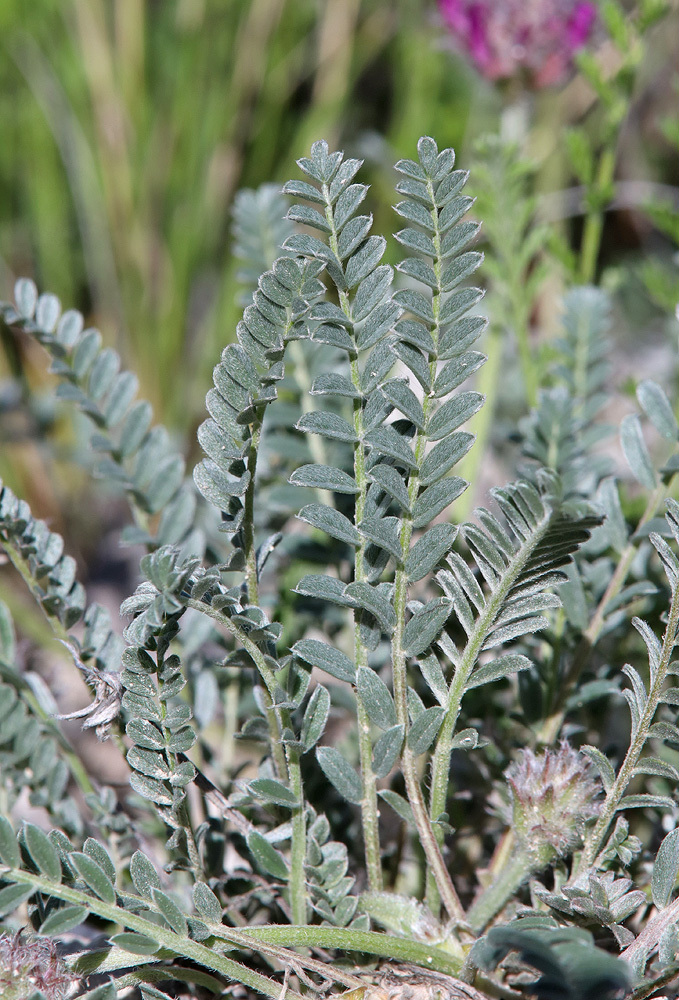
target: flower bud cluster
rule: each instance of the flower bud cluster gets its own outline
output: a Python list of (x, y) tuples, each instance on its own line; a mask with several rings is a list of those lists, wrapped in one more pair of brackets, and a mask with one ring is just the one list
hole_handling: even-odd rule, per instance
[(522, 750), (520, 760), (510, 766), (506, 774), (512, 797), (512, 828), (520, 844), (540, 866), (550, 863), (557, 857), (566, 855), (580, 844), (584, 825), (598, 814), (601, 783), (589, 761), (563, 740), (557, 750), (548, 750), (538, 756), (529, 750)]
[(19, 932), (12, 935), (0, 934), (0, 996), (5, 1000), (23, 1000), (39, 990), (48, 1000), (64, 1000), (77, 980), (71, 976), (58, 956), (54, 942), (48, 938), (27, 938)]

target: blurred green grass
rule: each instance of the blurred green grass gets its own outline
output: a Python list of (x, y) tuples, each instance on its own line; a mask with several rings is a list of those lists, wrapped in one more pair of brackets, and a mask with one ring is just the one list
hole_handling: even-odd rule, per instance
[(460, 146), (467, 124), (472, 77), (438, 42), (435, 3), (407, 0), (44, 0), (37, 4), (6, 0), (0, 7), (0, 113), (4, 136), (0, 151), (0, 287), (7, 298), (16, 275), (32, 275), (41, 288), (54, 291), (66, 306), (78, 306), (140, 376), (142, 393), (153, 402), (157, 418), (181, 433), (188, 430), (202, 410), (208, 375), (221, 347), (232, 338), (236, 320), (236, 284), (229, 229), (230, 208), (237, 189), (284, 179), (295, 172), (294, 162), (318, 136), (368, 158), (377, 226), (391, 227), (392, 178), (385, 164), (412, 152), (420, 134), (435, 133), (440, 145)]

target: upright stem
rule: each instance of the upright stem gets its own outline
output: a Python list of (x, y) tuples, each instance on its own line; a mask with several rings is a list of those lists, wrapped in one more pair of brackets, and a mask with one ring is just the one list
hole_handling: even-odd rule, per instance
[(529, 876), (533, 870), (533, 865), (523, 849), (519, 848), (496, 875), (491, 884), (481, 892), (467, 913), (467, 921), (474, 930), (480, 932), (506, 904)]
[[(562, 707), (553, 712), (543, 723), (537, 735), (538, 742), (550, 746), (556, 739), (565, 719), (565, 703), (576, 685), (581, 673), (588, 661), (592, 650), (600, 637), (604, 626), (606, 611), (610, 603), (621, 591), (638, 550), (638, 545), (631, 539), (622, 553), (604, 594), (600, 600), (589, 624), (573, 653), (570, 666), (559, 686), (559, 702)], [(653, 491), (649, 497), (645, 510), (637, 526), (637, 532), (654, 517), (668, 488), (665, 484), (661, 483)]]
[(292, 813), (291, 860), (289, 884), (293, 924), (300, 926), (307, 924), (307, 897), (306, 880), (304, 868), (306, 852), (306, 817), (300, 763), (300, 751), (293, 747), (286, 747), (286, 752), (290, 789), (294, 794), (299, 804), (295, 807)]
[[(603, 208), (588, 212), (585, 220), (581, 248), (580, 258), (579, 279), (581, 283), (588, 284), (592, 282), (595, 276), (603, 226)], [(602, 193), (607, 191), (612, 183), (614, 175), (616, 156), (614, 147), (610, 146), (602, 151), (594, 187), (595, 195), (600, 199)]]
[[(361, 813), (368, 884), (370, 891), (382, 891), (383, 880), (379, 834), (379, 815), (377, 801), (376, 777), (372, 765), (372, 747), (369, 718), (360, 693), (355, 689), (359, 738), (359, 755), (362, 785)], [(357, 527), (363, 522), (368, 484), (365, 463), (365, 452), (360, 371), (357, 357), (352, 357), (350, 365), (352, 383), (360, 396), (354, 400), (353, 409), (354, 430), (356, 439), (354, 446), (354, 476), (357, 488), (355, 503), (354, 522)], [(359, 624), (355, 612), (354, 617), (354, 656), (356, 669), (368, 666), (368, 651), (361, 640)], [(323, 193), (326, 203), (325, 216), (330, 228), (329, 244), (334, 254), (338, 253), (337, 235), (328, 185), (323, 184)], [(355, 550), (354, 581), (359, 582), (365, 581), (364, 560), (365, 542), (363, 538)], [(339, 290), (339, 303), (344, 314), (351, 320), (352, 312), (348, 292)]]
[[(449, 689), (445, 715), (438, 737), (433, 757), (429, 814), (434, 822), (446, 808), (447, 795), (453, 738), (461, 705), (468, 681), (488, 632), (517, 577), (549, 528), (552, 516), (550, 511), (530, 537), (529, 542), (520, 547), (509, 564), (497, 589), (489, 596), (457, 665)], [(427, 885), (427, 899), (431, 908), (437, 899), (436, 888), (430, 878)]]
[(673, 594), (668, 619), (664, 635), (661, 659), (651, 685), (647, 701), (636, 732), (632, 738), (630, 746), (613, 785), (608, 791), (596, 824), (587, 835), (584, 848), (581, 854), (575, 877), (584, 873), (591, 867), (602, 845), (610, 824), (628, 785), (648, 737), (648, 732), (659, 703), (675, 646), (677, 631), (679, 627), (679, 587), (675, 587)]

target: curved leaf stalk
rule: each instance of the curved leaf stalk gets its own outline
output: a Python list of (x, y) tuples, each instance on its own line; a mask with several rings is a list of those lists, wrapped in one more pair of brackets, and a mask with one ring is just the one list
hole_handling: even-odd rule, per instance
[[(442, 901), (451, 920), (465, 922), (464, 911), (441, 853), (443, 833), (435, 833), (425, 804), (413, 754), (407, 743), (409, 724), (407, 701), (407, 657), (403, 644), (408, 594), (408, 578), (405, 567), (413, 532), (412, 512), (404, 510), (400, 534), (401, 560), (395, 571), (394, 607), (396, 622), (392, 637), (392, 670), (394, 697), (398, 723), (404, 727), (405, 738), (402, 763), (407, 793), (428, 866), (427, 883), (435, 887), (432, 911), (436, 914)], [(441, 235), (433, 181), (427, 177), (427, 190), (433, 206), (430, 213), (433, 226), (433, 241), (436, 253), (432, 262), (437, 284), (432, 293), (432, 310), (434, 318), (431, 331), (435, 349), (429, 364), (432, 386), (436, 378), (442, 297), (442, 282)], [(419, 469), (427, 443), (427, 434), (422, 430), (417, 433), (415, 448), (415, 467), (409, 476), (407, 489), (410, 509), (417, 498), (419, 489)], [(422, 404), (425, 427), (432, 401), (431, 393), (425, 393)]]
[[(372, 764), (372, 747), (368, 715), (360, 693), (356, 690), (359, 754), (363, 792), (361, 812), (368, 882), (371, 891), (380, 891), (383, 887), (376, 780)], [(356, 440), (353, 447), (354, 475), (358, 492), (355, 499), (354, 523), (357, 527), (364, 518), (368, 485), (366, 467), (359, 359), (355, 356), (350, 359), (351, 381), (359, 395), (353, 402), (353, 421)], [(333, 254), (338, 257), (338, 237), (328, 183), (323, 182), (322, 193), (325, 200), (325, 217), (329, 227), (329, 244)], [(354, 656), (356, 669), (368, 666), (368, 651), (360, 639), (358, 612), (354, 612)], [(364, 565), (365, 537), (361, 539), (355, 550), (354, 582), (363, 582), (365, 578)], [(338, 289), (340, 307), (349, 320), (353, 317), (348, 291)]]
[(587, 871), (592, 865), (603, 843), (610, 824), (618, 808), (646, 742), (653, 718), (660, 702), (663, 688), (676, 644), (679, 625), (679, 587), (674, 586), (667, 623), (664, 634), (660, 661), (654, 674), (644, 709), (624, 760), (619, 770), (615, 781), (607, 793), (601, 808), (598, 820), (585, 839), (585, 845), (579, 859), (573, 878), (577, 877)]
[[(430, 802), (429, 815), (433, 821), (446, 810), (446, 806), (453, 739), (463, 697), (471, 674), (482, 646), (508, 594), (521, 572), (549, 529), (553, 514), (546, 506), (544, 515), (528, 538), (519, 548), (511, 560), (496, 590), (490, 594), (462, 653), (450, 684), (445, 714), (432, 759)], [(436, 888), (430, 879), (427, 888), (427, 903), (432, 909), (437, 900)]]
[(236, 624), (228, 617), (206, 603), (192, 598), (187, 598), (186, 605), (210, 617), (225, 628), (237, 639), (250, 655), (265, 685), (265, 692), (271, 701), (266, 710), (270, 731), (276, 735), (272, 742), (272, 753), (277, 772), (280, 777), (285, 777), (287, 770), (287, 764), (284, 750), (281, 742), (282, 730), (282, 721), (280, 715), (273, 706), (275, 695), (276, 684), (274, 675), (259, 647), (248, 637), (247, 633)]
[[(238, 934), (243, 942), (259, 942), (296, 947), (336, 948), (351, 951), (359, 951), (398, 961), (402, 961), (450, 975), (457, 975), (461, 965), (460, 959), (441, 949), (409, 938), (368, 931), (360, 931), (349, 928), (318, 926), (298, 927), (286, 925), (262, 925), (239, 929)], [(230, 928), (225, 930), (230, 936)], [(214, 931), (214, 925), (209, 928)]]
[[(604, 627), (606, 611), (610, 603), (621, 591), (638, 551), (638, 543), (631, 539), (621, 554), (607, 587), (597, 606), (588, 626), (574, 651), (570, 665), (559, 687), (558, 693), (561, 706), (544, 721), (537, 735), (537, 741), (549, 746), (556, 740), (565, 719), (566, 713), (564, 706), (575, 687), (582, 671), (585, 667)], [(652, 492), (637, 527), (635, 534), (655, 516), (668, 488), (666, 484), (660, 483)]]
[(290, 989), (282, 991), (279, 983), (249, 969), (245, 966), (220, 954), (211, 947), (182, 935), (128, 910), (75, 889), (52, 881), (43, 875), (39, 875), (1, 865), (0, 869), (4, 878), (15, 883), (34, 886), (36, 890), (74, 905), (83, 906), (103, 919), (120, 925), (154, 940), (174, 954), (193, 960), (201, 966), (218, 972), (231, 981), (244, 984), (257, 992), (274, 1000), (301, 1000), (301, 995)]
[(278, 776), (287, 780), (299, 804), (292, 810), (292, 825), (290, 885), (291, 904), (294, 922), (301, 925), (305, 924), (307, 919), (307, 894), (304, 868), (306, 835), (306, 825), (299, 751), (291, 747), (284, 747), (281, 738), (285, 728), (292, 729), (289, 711), (274, 707), (276, 687), (275, 677), (261, 650), (238, 625), (229, 618), (203, 602), (188, 598), (187, 605), (207, 615), (230, 631), (250, 655), (265, 685), (264, 693), (268, 699), (266, 714), (272, 736), (271, 743), (272, 755)]

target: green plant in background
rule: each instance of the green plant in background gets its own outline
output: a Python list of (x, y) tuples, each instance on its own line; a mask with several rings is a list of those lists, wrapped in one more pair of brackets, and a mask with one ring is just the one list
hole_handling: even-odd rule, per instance
[[(474, 348), (486, 324), (471, 280), (482, 260), (473, 246), (478, 230), (453, 152), (423, 138), (416, 159), (398, 161), (398, 272), (383, 262), (387, 244), (360, 210), (369, 192), (355, 177), (362, 164), (317, 142), (284, 192), (294, 201), (285, 224), (275, 218), (281, 199), (269, 189), (239, 197), (237, 223), (248, 291), (242, 319), (215, 368), (198, 439), (205, 455), (191, 481), (128, 371), (77, 314), (21, 279), (4, 321), (40, 341), (50, 354), (59, 395), (90, 417), (98, 471), (127, 496), (134, 523), (124, 537), (145, 547), (139, 587), (120, 609), (129, 619), (122, 649), (103, 607), (88, 604), (62, 540), (4, 485), (0, 497), (1, 544), (92, 691), (92, 702), (77, 715), (105, 736), (128, 774), (130, 794), (100, 787), (62, 732), (51, 695), (20, 662), (9, 612), (2, 608), (0, 908), (8, 926), (0, 957), (13, 976), (25, 976), (35, 998), (63, 995), (103, 999), (221, 994), (234, 982), (273, 999), (338, 988), (370, 995), (377, 958), (405, 964), (394, 982), (459, 996), (618, 997), (647, 997), (678, 973), (674, 890), (679, 870), (675, 831), (661, 837), (677, 778), (673, 649), (677, 641), (679, 508), (670, 495), (679, 429), (664, 391), (648, 379), (638, 385), (638, 403), (667, 444), (661, 471), (647, 449), (638, 415), (623, 418), (621, 446), (648, 504), (634, 535), (624, 520), (615, 483), (593, 449), (607, 431), (596, 423), (609, 386), (605, 355), (607, 295), (591, 287), (572, 288), (565, 301), (563, 331), (532, 413), (519, 427), (521, 478), (492, 492), (493, 510), (478, 507), (469, 523), (451, 523), (468, 483), (454, 472), (474, 442), (463, 426), (483, 406), (483, 395), (463, 385), (485, 360)], [(31, 958), (68, 934), (77, 947), (55, 960), (50, 982), (31, 979)], [(9, 822), (26, 794), (56, 829)], [(613, 728), (601, 706), (618, 704), (624, 677), (632, 733)], [(11, 936), (19, 920), (39, 937)], [(107, 936), (95, 946), (86, 942), (95, 926)], [(283, 252), (268, 266), (275, 243), (284, 236)], [(516, 952), (521, 973), (502, 959)], [(655, 517), (666, 495), (666, 520)]]
[[(465, 91), (445, 52), (430, 52), (427, 13), (417, 5), (359, 0), (318, 4), (309, 0), (236, 0), (228, 6), (197, 0), (175, 0), (159, 5), (139, 0), (111, 5), (104, 0), (47, 2), (34, 10), (12, 0), (0, 12), (2, 116), (7, 129), (0, 160), (0, 184), (7, 195), (0, 213), (0, 267), (6, 284), (11, 274), (31, 272), (69, 301), (94, 314), (110, 346), (116, 346), (135, 370), (156, 413), (173, 429), (185, 434), (200, 411), (202, 387), (217, 346), (236, 322), (232, 289), (234, 264), (229, 251), (228, 220), (233, 198), (244, 176), (249, 184), (286, 179), (297, 149), (307, 147), (320, 129), (356, 136), (384, 125), (380, 104), (397, 87), (391, 130), (397, 149), (411, 148), (422, 128), (433, 129), (439, 116), (430, 96), (438, 93), (441, 105), (464, 109)], [(440, 125), (448, 142), (459, 142), (465, 115), (448, 115)], [(381, 81), (382, 99), (365, 79)]]

